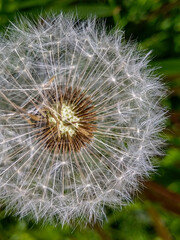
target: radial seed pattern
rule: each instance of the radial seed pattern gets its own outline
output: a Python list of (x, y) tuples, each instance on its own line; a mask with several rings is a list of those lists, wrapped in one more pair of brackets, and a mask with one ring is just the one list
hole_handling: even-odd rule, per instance
[[(96, 129), (94, 121), (96, 120), (94, 108), (91, 101), (89, 95), (88, 97), (83, 93), (79, 90), (65, 87), (58, 86), (56, 92), (52, 89), (43, 92), (43, 98), (46, 99), (46, 107), (42, 108), (37, 108), (38, 102), (36, 104), (36, 109), (38, 109), (38, 113), (31, 114), (30, 117), (33, 121), (32, 125), (38, 129), (39, 128), (38, 138), (48, 146), (49, 150), (55, 150), (56, 148), (56, 153), (61, 153), (65, 154), (69, 152), (77, 152), (88, 143), (90, 143), (93, 137), (93, 133)], [(53, 76), (53, 80), (55, 79)]]
[(41, 18), (36, 24), (22, 18), (20, 26), (10, 26), (0, 45), (0, 62), (1, 66), (0, 83), (0, 199), (9, 213), (12, 211), (21, 217), (28, 216), (36, 220), (51, 221), (66, 223), (72, 223), (77, 219), (86, 223), (102, 220), (105, 215), (104, 206), (121, 207), (128, 202), (137, 190), (139, 185), (139, 181), (148, 176), (153, 169), (150, 158), (159, 154), (162, 141), (158, 136), (163, 127), (164, 119), (164, 110), (160, 107), (159, 102), (165, 94), (164, 88), (158, 78), (148, 66), (148, 55), (138, 52), (135, 45), (125, 43), (122, 32), (116, 32), (113, 36), (109, 35), (103, 30), (97, 29), (96, 20), (91, 19), (84, 22), (77, 22), (73, 18), (61, 15), (45, 19)]

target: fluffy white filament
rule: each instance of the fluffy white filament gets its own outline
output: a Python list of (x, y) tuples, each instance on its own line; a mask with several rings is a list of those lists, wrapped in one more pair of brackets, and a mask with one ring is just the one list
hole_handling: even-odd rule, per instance
[[(61, 224), (73, 222), (77, 219), (92, 223), (105, 217), (104, 206), (120, 207), (130, 201), (134, 193), (138, 189), (139, 181), (148, 176), (153, 169), (150, 158), (159, 154), (162, 141), (158, 135), (163, 128), (164, 118), (164, 110), (160, 107), (159, 103), (165, 93), (164, 88), (159, 79), (148, 66), (148, 55), (138, 51), (136, 45), (129, 43), (125, 43), (122, 32), (117, 32), (112, 35), (107, 34), (102, 23), (101, 30), (96, 25), (96, 20), (91, 19), (81, 22), (76, 22), (73, 18), (61, 15), (46, 19), (40, 18), (39, 23), (33, 23), (23, 18), (19, 26), (11, 25), (8, 29), (6, 35), (2, 38), (0, 46), (0, 194), (0, 201), (5, 205), (8, 212), (12, 211), (21, 217), (28, 216), (36, 220), (61, 222)], [(39, 141), (38, 136), (42, 133), (28, 122), (29, 116), (34, 115), (42, 108), (47, 107), (47, 99), (44, 93), (46, 89), (58, 92), (58, 85), (80, 89), (90, 96), (96, 113), (96, 129), (90, 142), (78, 152), (70, 152), (63, 154), (58, 154), (54, 151), (50, 151), (43, 141)]]

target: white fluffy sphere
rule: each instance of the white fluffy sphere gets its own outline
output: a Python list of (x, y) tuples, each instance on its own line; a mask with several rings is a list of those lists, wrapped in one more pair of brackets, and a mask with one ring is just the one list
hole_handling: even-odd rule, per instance
[(11, 25), (2, 39), (0, 46), (0, 167), (0, 198), (8, 212), (12, 211), (21, 217), (28, 216), (36, 220), (61, 222), (61, 224), (73, 222), (77, 219), (86, 223), (104, 219), (104, 206), (120, 207), (128, 202), (137, 190), (140, 182), (154, 170), (151, 161), (152, 157), (159, 154), (162, 141), (159, 135), (164, 123), (164, 112), (159, 103), (165, 93), (164, 88), (159, 79), (148, 65), (148, 55), (138, 51), (136, 44), (126, 43), (123, 37), (123, 33), (118, 31), (112, 35), (106, 34), (103, 24), (97, 28), (96, 21), (91, 19), (79, 22), (70, 17), (61, 15), (55, 17), (41, 18), (36, 24), (22, 18), (20, 25)]

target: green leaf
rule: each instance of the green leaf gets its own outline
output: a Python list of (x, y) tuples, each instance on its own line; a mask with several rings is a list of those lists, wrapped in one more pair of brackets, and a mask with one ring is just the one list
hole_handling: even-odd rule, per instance
[(180, 76), (180, 59), (166, 59), (168, 60), (164, 60), (156, 62), (152, 65), (160, 66), (161, 68), (160, 67), (159, 71), (166, 75), (179, 74)]
[(21, 2), (20, 2), (18, 6), (18, 9), (29, 8), (30, 8), (38, 6), (42, 6), (48, 3), (49, 2), (51, 1), (49, 0), (35, 0), (37, 1), (31, 0), (26, 1), (28, 0)]
[(85, 4), (81, 5), (78, 5), (74, 7), (68, 6), (68, 7), (66, 6), (62, 7), (61, 2), (60, 4), (56, 4), (56, 6), (52, 7), (55, 9), (52, 9), (58, 11), (62, 10), (64, 12), (71, 12), (75, 14), (77, 13), (79, 17), (84, 18), (86, 18), (88, 16), (107, 17), (111, 16), (113, 15), (113, 11), (111, 7), (104, 5), (99, 4), (95, 5), (94, 4), (90, 5)]

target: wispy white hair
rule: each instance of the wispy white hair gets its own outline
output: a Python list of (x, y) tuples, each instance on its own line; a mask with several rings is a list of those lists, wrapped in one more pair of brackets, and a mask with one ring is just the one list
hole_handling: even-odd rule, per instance
[[(61, 15), (45, 18), (39, 17), (39, 21), (35, 23), (22, 17), (18, 24), (11, 24), (7, 30), (5, 36), (1, 38), (0, 51), (0, 185), (0, 196), (1, 202), (6, 208), (7, 212), (13, 212), (21, 217), (28, 216), (38, 221), (42, 219), (44, 222), (67, 223), (72, 223), (77, 220), (89, 223), (100, 221), (105, 217), (104, 207), (120, 208), (129, 202), (139, 188), (139, 183), (151, 173), (154, 169), (151, 162), (151, 158), (161, 153), (160, 149), (163, 142), (159, 135), (164, 126), (165, 112), (160, 105), (160, 101), (165, 95), (164, 87), (159, 78), (149, 66), (149, 54), (137, 50), (137, 45), (131, 42), (125, 43), (123, 31), (117, 31), (111, 35), (106, 32), (104, 24), (99, 27), (95, 19), (89, 19), (85, 21), (76, 21), (73, 17)], [(47, 97), (45, 93), (45, 88), (58, 93), (58, 86), (65, 86), (80, 89), (90, 98), (96, 113), (96, 129), (93, 134), (92, 140), (76, 152), (69, 152), (56, 154), (53, 150), (49, 150), (43, 141), (39, 141), (37, 135), (41, 134), (40, 130), (30, 125), (28, 120), (31, 116), (35, 116), (41, 107), (47, 105)], [(33, 107), (35, 101), (39, 102)], [(49, 82), (53, 77), (53, 81)]]

